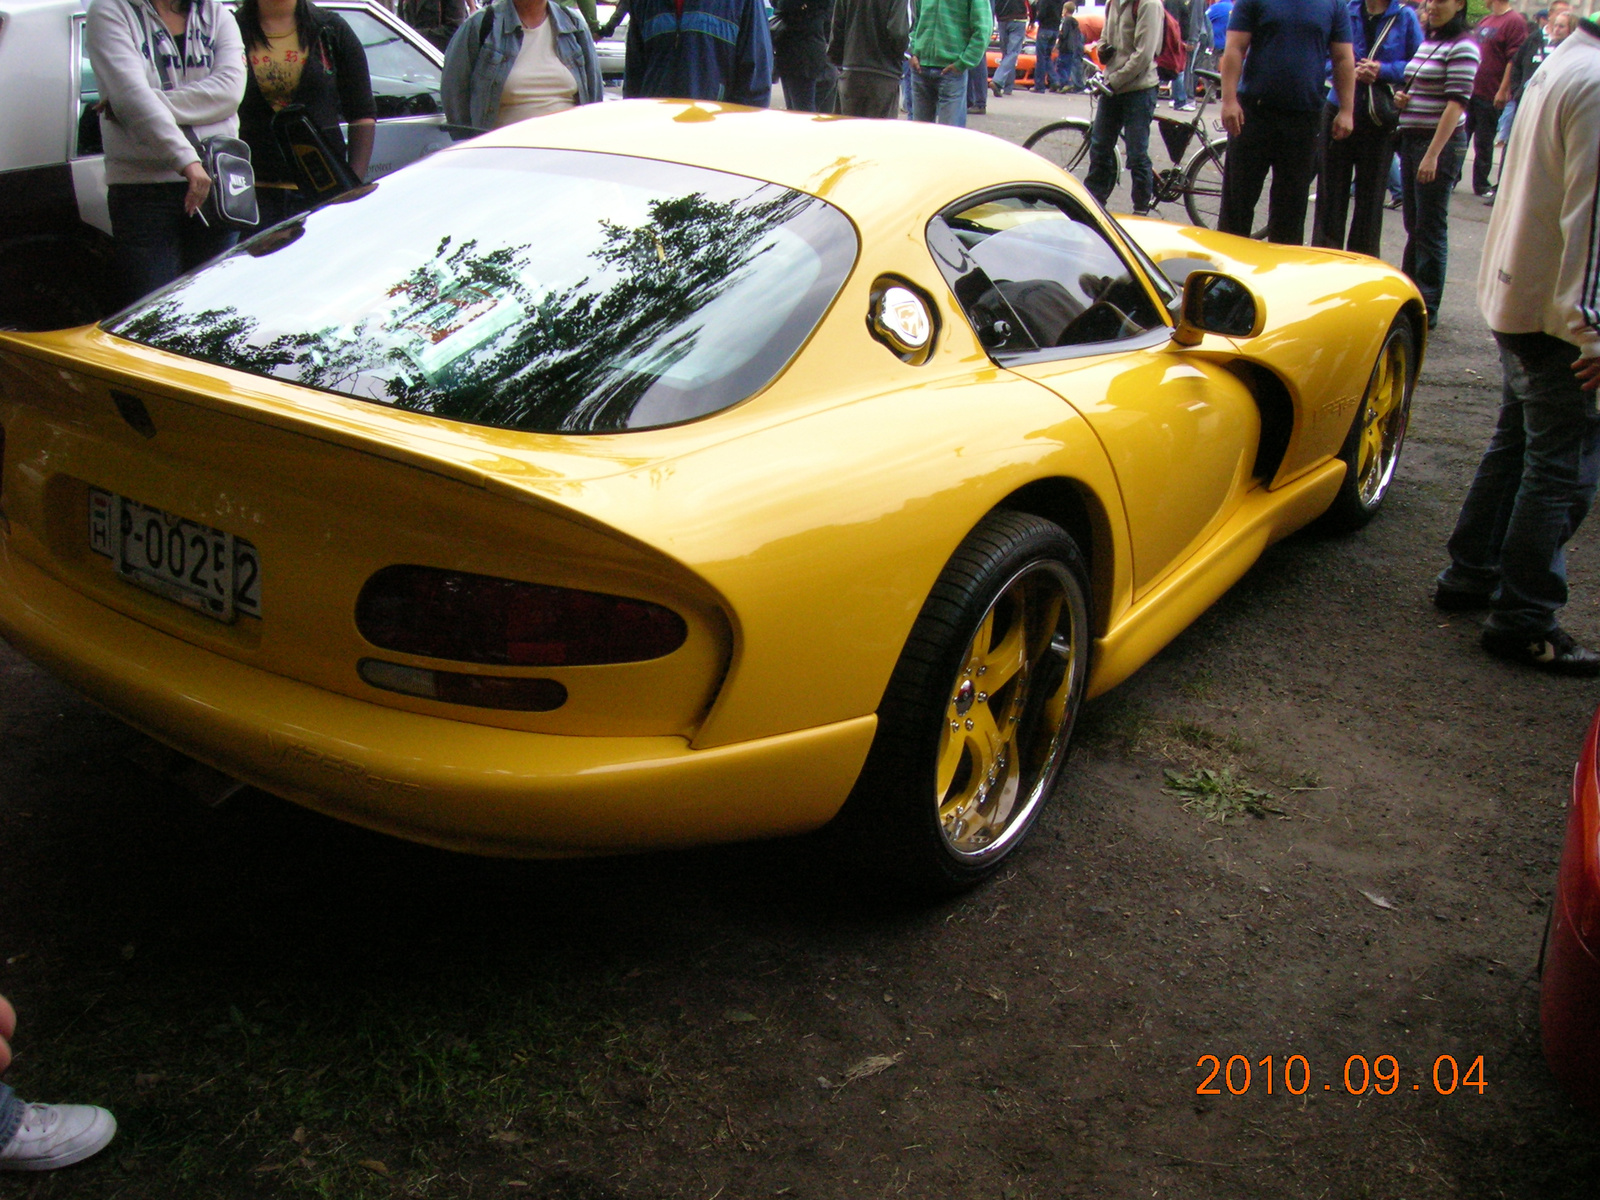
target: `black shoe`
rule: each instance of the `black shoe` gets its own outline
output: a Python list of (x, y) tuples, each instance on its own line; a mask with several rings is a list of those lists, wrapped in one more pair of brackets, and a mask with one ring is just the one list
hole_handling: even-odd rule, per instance
[(1497, 657), (1524, 664), (1549, 673), (1568, 676), (1591, 677), (1600, 676), (1600, 654), (1580, 645), (1562, 629), (1556, 628), (1549, 633), (1531, 638), (1485, 629), (1480, 642), (1484, 649)]
[(1490, 594), (1468, 591), (1436, 585), (1431, 600), (1436, 609), (1446, 612), (1470, 612), (1487, 610), (1491, 607)]

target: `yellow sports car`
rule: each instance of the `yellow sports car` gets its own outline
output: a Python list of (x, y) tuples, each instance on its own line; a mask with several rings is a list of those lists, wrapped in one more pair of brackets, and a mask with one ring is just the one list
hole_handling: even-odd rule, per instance
[(967, 130), (638, 100), (528, 121), (461, 144), (256, 238), (96, 328), (0, 338), (0, 630), (21, 650), (139, 729), (226, 774), (314, 809), (407, 838), (490, 854), (542, 856), (606, 853), (797, 833), (835, 820), (888, 867), (929, 885), (963, 886), (994, 870), (1023, 840), (1056, 781), (1081, 701), (1126, 678), (1238, 579), (1268, 544), (1318, 518), (1353, 529), (1381, 505), (1401, 448), (1426, 323), (1418, 294), (1400, 273), (1358, 255), (1283, 248), (1153, 221), (1114, 222), (1068, 176), (1025, 150)]

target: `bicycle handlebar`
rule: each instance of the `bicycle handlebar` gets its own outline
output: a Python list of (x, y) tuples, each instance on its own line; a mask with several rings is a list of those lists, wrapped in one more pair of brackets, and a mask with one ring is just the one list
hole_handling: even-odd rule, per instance
[(1220, 73), (1205, 69), (1197, 68), (1193, 71), (1195, 76), (1220, 87), (1222, 83)]

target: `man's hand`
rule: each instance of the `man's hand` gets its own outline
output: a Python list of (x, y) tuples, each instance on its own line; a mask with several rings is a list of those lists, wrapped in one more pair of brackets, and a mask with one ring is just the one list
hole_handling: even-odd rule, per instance
[(184, 198), (185, 215), (192, 216), (199, 211), (207, 198), (212, 186), (212, 180), (200, 162), (196, 161), (186, 166), (182, 172), (188, 183), (188, 188)]
[(951, 64), (942, 69), (941, 74), (944, 75), (964, 74), (967, 70), (954, 64)]
[(1493, 105), (1497, 110), (1504, 109), (1509, 102), (1510, 97), (1509, 91), (1504, 89), (1496, 93), (1493, 100)]
[(916, 71), (920, 70), (920, 63), (918, 57), (912, 54), (909, 59), (912, 70)]
[(1600, 387), (1600, 357), (1581, 357), (1571, 366), (1582, 391), (1593, 391)]
[(1356, 78), (1359, 83), (1372, 83), (1377, 81), (1381, 64), (1375, 59), (1364, 59), (1356, 64)]
[(1332, 123), (1331, 133), (1334, 140), (1341, 140), (1347, 138), (1353, 133), (1354, 123), (1352, 114), (1341, 110), (1335, 117)]
[(1245, 117), (1242, 105), (1236, 100), (1231, 101), (1225, 100), (1222, 109), (1222, 122), (1227, 133), (1231, 136), (1239, 136), (1244, 126)]

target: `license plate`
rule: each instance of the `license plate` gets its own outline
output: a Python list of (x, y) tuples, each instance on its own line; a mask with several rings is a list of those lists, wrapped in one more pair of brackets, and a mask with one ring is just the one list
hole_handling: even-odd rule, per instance
[(92, 550), (111, 559), (118, 574), (126, 580), (223, 622), (231, 622), (239, 611), (260, 617), (260, 563), (255, 547), (243, 538), (100, 489), (89, 489), (89, 542)]

